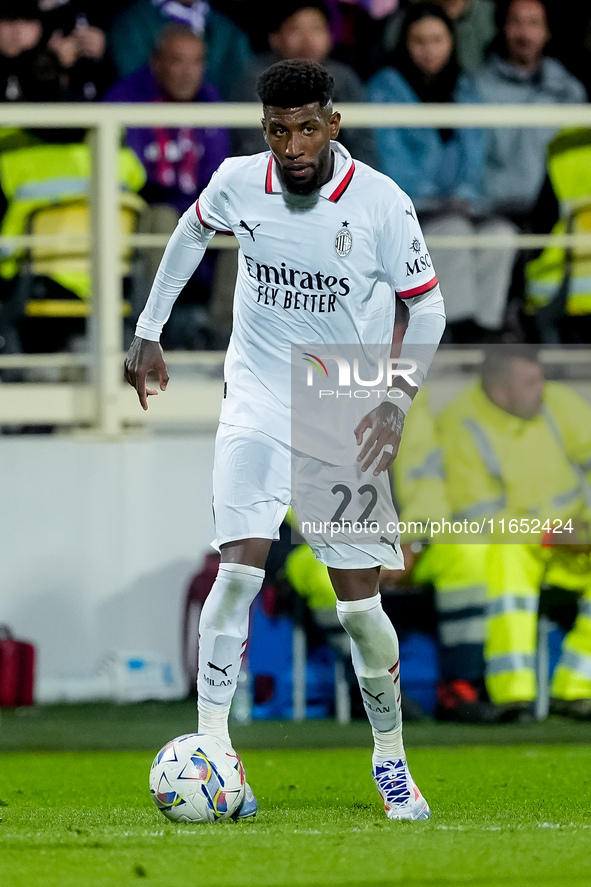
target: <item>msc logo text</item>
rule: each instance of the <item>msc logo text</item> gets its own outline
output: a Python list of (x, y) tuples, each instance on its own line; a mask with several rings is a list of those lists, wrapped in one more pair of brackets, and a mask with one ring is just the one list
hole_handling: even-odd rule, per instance
[(419, 256), (411, 263), (406, 261), (406, 277), (408, 277), (426, 270), (432, 267), (432, 263), (428, 253), (423, 256)]

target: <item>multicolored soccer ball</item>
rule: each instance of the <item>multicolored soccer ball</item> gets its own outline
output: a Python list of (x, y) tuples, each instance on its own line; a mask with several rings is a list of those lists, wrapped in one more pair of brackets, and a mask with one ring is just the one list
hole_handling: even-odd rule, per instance
[(204, 823), (231, 818), (239, 810), (245, 795), (245, 782), (244, 769), (240, 758), (228, 744), (215, 737), (202, 734), (185, 734), (170, 741), (158, 752), (151, 766), (149, 782), (151, 795), (157, 807), (168, 818), (174, 821)]

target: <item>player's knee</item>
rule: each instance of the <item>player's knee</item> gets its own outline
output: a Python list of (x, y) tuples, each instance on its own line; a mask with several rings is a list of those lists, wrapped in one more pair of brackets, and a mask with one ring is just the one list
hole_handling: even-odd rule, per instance
[(373, 621), (368, 615), (367, 611), (353, 612), (347, 610), (340, 605), (340, 601), (337, 605), (337, 615), (342, 626), (354, 642), (359, 645), (371, 640), (372, 628)]

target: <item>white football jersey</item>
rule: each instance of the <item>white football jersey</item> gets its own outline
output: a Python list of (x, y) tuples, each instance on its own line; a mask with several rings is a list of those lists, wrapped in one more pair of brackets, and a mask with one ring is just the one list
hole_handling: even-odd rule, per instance
[[(334, 169), (332, 178), (319, 190), (306, 197), (291, 194), (283, 188), (271, 153), (228, 159), (222, 163), (190, 213), (195, 213), (208, 234), (219, 232), (233, 233), (239, 241), (238, 275), (235, 293), (233, 331), (225, 362), (225, 392), (220, 421), (253, 428), (290, 444), (291, 346), (299, 342), (309, 345), (391, 343), (395, 311), (394, 291), (404, 300), (423, 295), (437, 287), (437, 280), (411, 200), (391, 179), (353, 159), (342, 145), (333, 141)], [(139, 321), (137, 335), (155, 339), (169, 311), (159, 310), (159, 284), (157, 278), (147, 305)], [(422, 338), (436, 344), (441, 333), (443, 312), (440, 307), (436, 339)], [(162, 264), (172, 263), (175, 253), (167, 250)]]

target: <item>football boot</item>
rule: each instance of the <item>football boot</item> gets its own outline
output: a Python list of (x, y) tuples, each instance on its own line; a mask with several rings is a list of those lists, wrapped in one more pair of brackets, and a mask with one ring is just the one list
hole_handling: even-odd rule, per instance
[(407, 762), (402, 759), (397, 760), (388, 760), (374, 765), (372, 773), (376, 786), (383, 800), (386, 814), (389, 819), (396, 820), (425, 820), (430, 818), (430, 809), (428, 804), (417, 787), (410, 773)]

